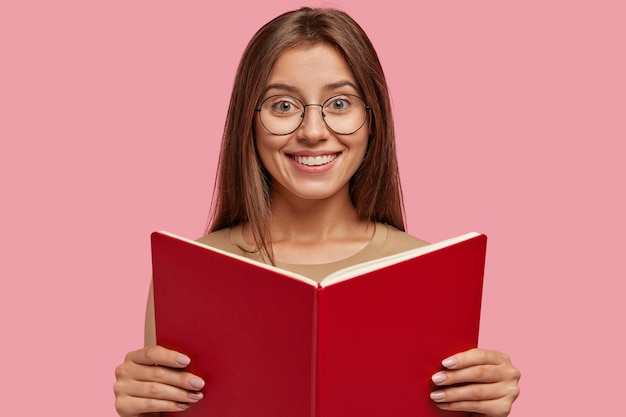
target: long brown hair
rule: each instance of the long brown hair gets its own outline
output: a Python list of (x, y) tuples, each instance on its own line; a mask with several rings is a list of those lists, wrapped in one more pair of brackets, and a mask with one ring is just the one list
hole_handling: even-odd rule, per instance
[(251, 227), (256, 245), (262, 255), (273, 261), (269, 229), (271, 220), (270, 193), (271, 187), (270, 178), (261, 163), (255, 149), (253, 134), (254, 110), (261, 99), (274, 63), (285, 50), (298, 46), (324, 42), (334, 46), (345, 58), (359, 85), (366, 103), (371, 106), (368, 149), (364, 161), (350, 181), (350, 196), (360, 218), (389, 224), (401, 230), (405, 230), (402, 197), (396, 155), (394, 130), (387, 84), (376, 52), (364, 31), (352, 18), (342, 11), (331, 9), (314, 9), (306, 7), (280, 15), (264, 25), (253, 37), (244, 51), (236, 74), (224, 131), (208, 232), (248, 222)]

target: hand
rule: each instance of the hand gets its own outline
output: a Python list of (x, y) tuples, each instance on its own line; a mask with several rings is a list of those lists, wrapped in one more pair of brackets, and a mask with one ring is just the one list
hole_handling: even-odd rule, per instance
[(500, 352), (481, 349), (471, 349), (445, 359), (442, 363), (446, 369), (433, 375), (432, 379), (434, 383), (442, 388), (431, 393), (431, 398), (439, 408), (446, 410), (473, 412), (474, 416), (495, 417), (505, 417), (509, 415), (513, 403), (519, 394), (518, 383), (521, 375), (519, 370), (513, 366), (508, 356)]
[(150, 346), (127, 354), (124, 362), (115, 369), (116, 381), (114, 388), (116, 398), (115, 405), (118, 414), (122, 417), (147, 417), (152, 413), (181, 411), (188, 408), (192, 404), (202, 399), (203, 395), (199, 390), (203, 388), (205, 382), (200, 378), (183, 370), (190, 362), (189, 356), (158, 346)]

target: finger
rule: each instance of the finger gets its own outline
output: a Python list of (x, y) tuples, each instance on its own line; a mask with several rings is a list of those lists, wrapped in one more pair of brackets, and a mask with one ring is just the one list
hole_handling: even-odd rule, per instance
[(435, 404), (441, 409), (451, 411), (460, 411), (472, 413), (473, 416), (505, 417), (509, 415), (512, 407), (512, 403), (498, 399), (493, 400), (477, 401), (465, 401), (441, 403)]
[[(116, 401), (116, 407), (121, 416), (134, 416), (145, 413), (172, 411), (178, 411), (188, 408), (189, 403), (195, 403), (203, 398), (203, 394), (194, 390), (204, 387), (204, 381), (189, 373), (160, 366), (149, 366), (130, 363), (132, 364), (118, 368), (118, 378), (114, 386)], [(129, 375), (124, 374), (130, 368)], [(184, 388), (175, 385), (182, 385)]]
[(117, 396), (128, 396), (137, 398), (156, 399), (164, 400), (183, 403), (193, 403), (197, 402), (203, 398), (203, 392), (192, 391), (174, 386), (157, 382), (131, 381), (121, 381), (114, 386), (114, 390)]
[(474, 366), (457, 370), (440, 371), (432, 376), (433, 383), (438, 386), (459, 384), (466, 383), (493, 383), (507, 379), (506, 374), (507, 370), (497, 365), (483, 365), (479, 366)]
[(176, 351), (165, 348), (161, 346), (156, 345), (154, 346), (150, 346), (128, 353), (125, 360), (144, 365), (161, 365), (176, 368), (185, 368), (191, 361), (189, 357)]
[(190, 404), (181, 402), (181, 403), (159, 399), (139, 398), (125, 396), (116, 398), (115, 408), (120, 416), (134, 416), (143, 415), (149, 413), (172, 412), (176, 412), (185, 410), (189, 408)]
[(138, 381), (156, 382), (162, 384), (178, 387), (188, 390), (197, 391), (202, 389), (205, 384), (204, 380), (191, 373), (160, 366), (142, 366), (135, 375)]
[(205, 384), (203, 379), (191, 373), (163, 366), (143, 365), (132, 362), (126, 362), (116, 368), (116, 379), (118, 383), (122, 385), (122, 388), (132, 387), (134, 382), (152, 382), (171, 386), (193, 391), (197, 391), (203, 388)]
[(496, 384), (471, 384), (447, 388), (434, 391), (430, 395), (432, 400), (440, 403), (470, 401), (481, 401), (499, 399), (505, 397), (508, 393), (504, 384), (494, 383)]
[(481, 365), (497, 365), (505, 363), (510, 364), (511, 362), (510, 358), (504, 353), (497, 351), (475, 348), (462, 352), (458, 353), (442, 361), (443, 366), (448, 369), (460, 369), (472, 366)]

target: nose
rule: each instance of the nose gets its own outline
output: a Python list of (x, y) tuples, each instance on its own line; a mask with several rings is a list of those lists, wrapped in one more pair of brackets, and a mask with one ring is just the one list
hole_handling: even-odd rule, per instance
[(328, 133), (328, 129), (323, 118), (323, 108), (321, 104), (306, 104), (303, 116), (303, 120), (298, 132), (298, 138), (302, 140), (312, 141), (316, 141), (325, 139)]

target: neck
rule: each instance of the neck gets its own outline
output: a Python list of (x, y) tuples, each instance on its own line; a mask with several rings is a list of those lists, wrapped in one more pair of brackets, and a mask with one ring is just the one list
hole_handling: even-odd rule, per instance
[(278, 193), (272, 194), (272, 211), (273, 219), (271, 229), (273, 242), (288, 241), (295, 243), (318, 242), (336, 239), (340, 237), (355, 233), (358, 228), (368, 223), (359, 218), (347, 191), (325, 199), (313, 200), (285, 198)]
[[(349, 257), (363, 248), (372, 238), (375, 228), (371, 222), (360, 218), (350, 200), (347, 186), (345, 192), (337, 193), (327, 199), (307, 199), (295, 198), (289, 193), (286, 198), (279, 192), (273, 192), (271, 196), (272, 218), (270, 229), (273, 252), (276, 261), (287, 263), (309, 263), (318, 264), (331, 262)], [(251, 230), (244, 226), (244, 239), (252, 246), (254, 245)]]

